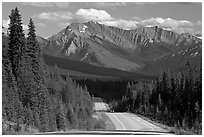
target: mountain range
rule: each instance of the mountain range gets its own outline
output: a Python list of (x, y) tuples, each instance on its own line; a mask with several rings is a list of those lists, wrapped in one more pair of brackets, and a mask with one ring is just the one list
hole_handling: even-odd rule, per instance
[(142, 26), (136, 29), (132, 30), (126, 30), (119, 28), (104, 25), (94, 21), (82, 23), (73, 23), (69, 25), (58, 33), (46, 39), (39, 36), (38, 35), (37, 40), (41, 46), (45, 55), (50, 55), (50, 56), (69, 60), (87, 63), (91, 65), (108, 68), (118, 69), (124, 71), (137, 72), (149, 74), (154, 74), (158, 73), (162, 69), (169, 68), (175, 70), (184, 68), (187, 59), (190, 58), (195, 65), (196, 65), (200, 62), (202, 53), (202, 39), (198, 38), (198, 37), (188, 33), (179, 34), (175, 32), (154, 26), (155, 27), (144, 27)]
[[(46, 63), (50, 66), (58, 65), (62, 69), (71, 71), (71, 73), (76, 72), (81, 75), (81, 74), (97, 75), (115, 76), (124, 77), (126, 74), (128, 77), (132, 76), (140, 78), (149, 78), (156, 75), (165, 69), (176, 70), (180, 70), (185, 69), (187, 60), (190, 60), (192, 65), (195, 67), (200, 65), (202, 58), (202, 35), (194, 35), (187, 33), (178, 34), (178, 33), (162, 28), (156, 26), (152, 27), (144, 27), (142, 26), (133, 30), (126, 30), (119, 28), (104, 25), (94, 21), (82, 23), (72, 23), (56, 34), (46, 39), (40, 36), (36, 37), (38, 44), (41, 46), (44, 59)], [(5, 42), (7, 35), (4, 31), (3, 42)]]

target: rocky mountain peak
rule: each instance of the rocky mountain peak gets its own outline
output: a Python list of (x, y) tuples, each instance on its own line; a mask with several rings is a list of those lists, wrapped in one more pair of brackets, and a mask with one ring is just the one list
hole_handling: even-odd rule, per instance
[[(46, 54), (62, 57), (85, 62), (96, 65), (108, 67), (114, 67), (129, 71), (137, 69), (143, 67), (145, 63), (164, 56), (170, 53), (178, 50), (182, 47), (188, 47), (189, 45), (198, 44), (202, 42), (202, 40), (190, 34), (179, 34), (175, 32), (165, 29), (163, 29), (157, 26), (147, 27), (142, 26), (136, 29), (132, 30), (126, 30), (119, 28), (111, 26), (107, 26), (93, 21), (82, 23), (73, 23), (69, 25), (58, 33), (54, 35), (49, 38), (44, 50)], [(124, 66), (121, 64), (126, 64)]]

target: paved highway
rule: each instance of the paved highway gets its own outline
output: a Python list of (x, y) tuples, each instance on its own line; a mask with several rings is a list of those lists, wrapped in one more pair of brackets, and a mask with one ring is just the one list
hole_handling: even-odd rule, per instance
[(128, 113), (108, 113), (109, 108), (107, 104), (103, 102), (97, 102), (96, 101), (94, 110), (97, 111), (106, 111), (107, 116), (108, 116), (115, 126), (116, 128), (116, 130), (126, 130), (143, 131), (152, 131), (163, 132), (167, 132), (167, 131), (145, 120), (141, 118), (134, 114)]
[(109, 105), (103, 102), (95, 102), (94, 105), (94, 111), (106, 111), (110, 110), (109, 106), (107, 106)]
[(52, 132), (40, 133), (36, 133), (36, 135), (151, 135), (167, 135), (171, 134), (167, 131), (141, 118), (136, 115), (129, 113), (109, 113), (108, 110), (110, 109), (106, 103), (102, 102), (95, 102), (94, 105), (94, 110), (97, 112), (101, 111), (105, 112), (110, 119), (112, 121), (116, 128), (116, 130), (98, 131), (77, 131), (59, 132)]
[(154, 131), (163, 132), (167, 132), (167, 131), (147, 121), (141, 118), (136, 115), (129, 113), (106, 113), (110, 119), (114, 124), (116, 128), (116, 130), (127, 130), (144, 131)]

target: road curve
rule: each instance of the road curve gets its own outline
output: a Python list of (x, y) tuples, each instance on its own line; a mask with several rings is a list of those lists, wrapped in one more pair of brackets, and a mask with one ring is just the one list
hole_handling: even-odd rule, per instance
[(116, 130), (126, 130), (143, 131), (154, 131), (163, 132), (167, 132), (167, 131), (147, 121), (141, 118), (136, 115), (129, 113), (106, 113), (115, 126), (116, 128)]
[(94, 105), (94, 111), (106, 111), (110, 110), (109, 106), (107, 106), (109, 105), (103, 102), (95, 102)]
[(142, 131), (150, 131), (165, 132), (169, 132), (165, 130), (143, 119), (134, 114), (130, 113), (108, 113), (108, 112), (110, 109), (108, 105), (104, 102), (95, 102), (94, 105), (94, 111), (98, 112), (102, 111), (107, 113), (106, 114), (110, 119), (115, 126), (116, 130), (125, 130)]

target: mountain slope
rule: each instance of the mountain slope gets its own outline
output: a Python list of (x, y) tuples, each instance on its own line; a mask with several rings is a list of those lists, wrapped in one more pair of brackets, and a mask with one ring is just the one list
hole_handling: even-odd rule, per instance
[(202, 60), (202, 44), (200, 43), (195, 43), (191, 45), (190, 45), (187, 47), (182, 47), (177, 50), (174, 51), (165, 56), (158, 58), (153, 61), (148, 63), (143, 69), (141, 72), (148, 74), (154, 74), (159, 73), (163, 70), (169, 69), (170, 70), (181, 70), (186, 69), (186, 64), (189, 59), (192, 67), (193, 66), (195, 68), (199, 67), (200, 64)]
[(48, 38), (46, 42), (43, 42), (43, 48), (44, 54), (62, 58), (65, 58), (77, 61), (81, 61), (92, 65), (111, 68), (114, 68), (127, 71), (136, 71), (147, 70), (149, 66), (155, 66), (152, 64), (163, 64), (159, 62), (155, 62), (155, 59), (166, 57), (175, 53), (184, 48), (188, 48), (193, 45), (202, 45), (202, 40), (190, 34), (180, 34), (157, 27), (141, 27), (137, 29), (133, 30), (125, 30), (114, 27), (107, 26), (91, 21), (92, 22), (80, 23), (73, 23), (55, 35)]
[[(91, 65), (83, 62), (70, 60), (68, 59), (63, 59), (58, 57), (54, 57), (49, 55), (43, 55), (43, 57), (45, 61), (45, 63), (49, 65), (54, 67), (56, 65), (60, 68), (65, 70), (69, 70), (74, 71), (85, 74), (89, 74), (97, 76), (105, 77), (109, 78), (107, 77), (119, 78), (131, 80), (134, 79), (139, 79), (148, 80), (155, 79), (155, 77), (154, 76), (150, 76), (140, 73), (129, 72), (111, 68), (107, 68)], [(68, 74), (71, 76), (77, 76), (74, 74)]]

